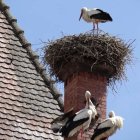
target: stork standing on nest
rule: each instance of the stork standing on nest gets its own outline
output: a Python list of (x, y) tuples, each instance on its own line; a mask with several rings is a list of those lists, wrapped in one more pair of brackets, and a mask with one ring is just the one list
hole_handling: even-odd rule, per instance
[(81, 131), (81, 133), (89, 128), (90, 124), (92, 119), (96, 120), (98, 116), (96, 109), (92, 102), (91, 103), (90, 97), (91, 95), (89, 91), (86, 91), (85, 96), (86, 100), (86, 104), (85, 108), (77, 112), (73, 115), (69, 115), (72, 113), (72, 110), (71, 110), (57, 118), (52, 122), (52, 129), (55, 133), (59, 132), (64, 137), (70, 137), (77, 133), (77, 132)]
[(94, 131), (94, 133), (91, 139), (92, 140), (105, 140), (110, 136), (114, 134), (117, 130), (117, 129), (121, 129), (119, 128), (123, 127), (123, 118), (119, 116), (115, 116), (114, 110), (113, 112), (112, 110), (109, 114), (109, 118), (104, 120), (103, 122), (99, 123)]
[(89, 9), (85, 7), (84, 6), (81, 10), (81, 15), (80, 13), (79, 22), (82, 16), (83, 20), (84, 20), (89, 23), (92, 22), (93, 24), (93, 30), (95, 30), (95, 25), (97, 25), (97, 31), (98, 33), (98, 28), (99, 30), (98, 25), (100, 23), (104, 23), (108, 21), (112, 21), (112, 18), (109, 13), (103, 11), (103, 10), (95, 8), (93, 9)]

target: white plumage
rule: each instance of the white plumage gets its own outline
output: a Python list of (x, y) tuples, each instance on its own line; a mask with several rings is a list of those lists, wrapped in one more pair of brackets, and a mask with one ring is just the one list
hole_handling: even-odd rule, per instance
[(87, 129), (88, 129), (88, 128), (90, 124), (92, 119), (96, 119), (97, 113), (96, 109), (92, 102), (91, 103), (90, 97), (91, 95), (89, 91), (86, 91), (85, 96), (86, 100), (86, 104), (85, 108), (79, 111), (73, 115), (69, 115), (72, 114), (72, 110), (66, 113), (65, 113), (59, 117), (55, 119), (52, 123), (52, 129), (55, 133), (59, 132), (64, 137), (70, 137), (72, 136), (81, 130), (83, 131)]
[(117, 129), (121, 129), (119, 128), (123, 127), (123, 118), (119, 116), (115, 116), (114, 110), (113, 112), (112, 110), (109, 114), (109, 118), (104, 120), (103, 122), (99, 123), (94, 131), (94, 133), (91, 139), (92, 140), (103, 140), (114, 134), (117, 130)]
[(97, 25), (97, 31), (98, 29), (98, 23), (103, 23), (108, 21), (112, 21), (112, 18), (109, 13), (105, 12), (102, 10), (97, 8), (91, 9), (89, 9), (85, 7), (84, 6), (81, 10), (81, 12), (79, 20), (80, 20), (82, 16), (83, 20), (84, 20), (89, 23), (89, 22), (93, 23), (93, 29), (95, 29), (95, 25)]

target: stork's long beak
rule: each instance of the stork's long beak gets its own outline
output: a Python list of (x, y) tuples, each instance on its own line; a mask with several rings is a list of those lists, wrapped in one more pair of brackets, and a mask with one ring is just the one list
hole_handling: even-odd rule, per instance
[(90, 101), (89, 97), (87, 101), (88, 105), (88, 110), (89, 108), (89, 99)]
[(81, 10), (81, 15), (80, 13), (79, 22), (83, 14), (83, 10)]

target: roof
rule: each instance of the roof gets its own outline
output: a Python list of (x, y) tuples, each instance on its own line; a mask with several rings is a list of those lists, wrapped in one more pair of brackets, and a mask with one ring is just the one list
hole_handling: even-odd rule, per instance
[(43, 67), (39, 62), (38, 56), (33, 52), (31, 48), (31, 44), (28, 42), (24, 36), (24, 32), (19, 28), (16, 22), (16, 19), (12, 17), (9, 11), (9, 7), (4, 4), (2, 0), (0, 0), (0, 135), (1, 139), (5, 139), (9, 140), (12, 139), (17, 140), (21, 139), (26, 140), (42, 140), (46, 139), (51, 140), (59, 140), (63, 139), (58, 134), (54, 134), (51, 129), (51, 125), (50, 122), (55, 118), (60, 115), (63, 109), (63, 101), (59, 93), (55, 88), (51, 82), (50, 83), (51, 79), (47, 76), (46, 71)]

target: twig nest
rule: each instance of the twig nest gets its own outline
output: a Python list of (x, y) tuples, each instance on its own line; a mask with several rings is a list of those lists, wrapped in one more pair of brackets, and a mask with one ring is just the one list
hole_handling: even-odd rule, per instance
[(56, 77), (59, 81), (66, 81), (68, 77), (72, 75), (73, 73), (84, 72), (90, 72), (102, 75), (107, 77), (109, 83), (114, 81), (119, 80), (125, 77), (124, 70), (125, 66), (129, 61), (130, 63), (132, 51), (131, 46), (132, 43), (129, 44), (118, 38), (113, 36), (109, 36), (108, 34), (104, 34), (94, 35), (90, 33), (86, 33), (88, 34), (84, 34), (65, 36), (63, 37), (54, 41), (49, 41), (45, 47), (44, 58), (44, 62), (48, 65), (49, 65), (51, 75)]

